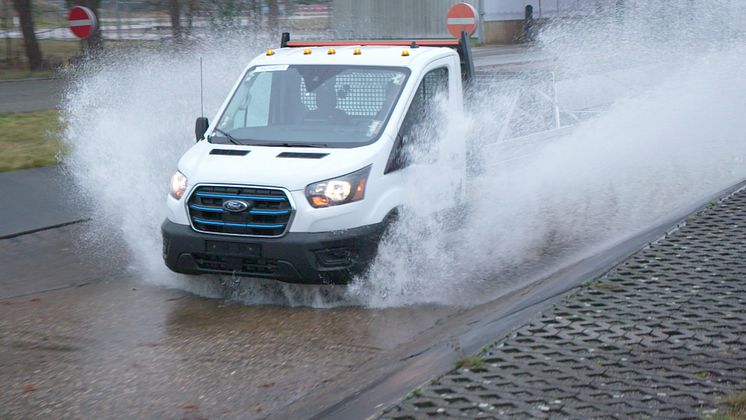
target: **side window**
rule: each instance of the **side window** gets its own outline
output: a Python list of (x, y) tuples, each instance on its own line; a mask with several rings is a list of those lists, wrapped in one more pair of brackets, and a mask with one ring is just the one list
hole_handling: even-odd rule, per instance
[(235, 99), (230, 104), (225, 114), (227, 117), (221, 129), (226, 130), (231, 130), (239, 128), (248, 127), (266, 126), (268, 124), (269, 108), (269, 93), (272, 81), (272, 72), (265, 72), (260, 74), (250, 83), (244, 82), (238, 89), (235, 95)]
[(417, 90), (401, 128), (402, 134), (411, 135), (416, 126), (424, 122), (428, 116), (437, 106), (435, 100), (441, 93), (448, 94), (448, 72), (447, 68), (443, 67), (431, 71), (426, 74), (420, 84)]
[(448, 95), (448, 70), (445, 66), (430, 71), (423, 78), (415, 94), (405, 117), (394, 145), (386, 168), (384, 173), (392, 172), (407, 166), (406, 148), (417, 144), (416, 135), (421, 124), (426, 123), (431, 112), (437, 109), (437, 99), (443, 95)]
[(274, 73), (270, 72), (265, 72), (258, 77), (249, 91), (249, 99), (244, 116), (245, 127), (267, 126), (269, 117), (270, 105), (270, 96), (266, 93), (271, 91), (271, 87)]

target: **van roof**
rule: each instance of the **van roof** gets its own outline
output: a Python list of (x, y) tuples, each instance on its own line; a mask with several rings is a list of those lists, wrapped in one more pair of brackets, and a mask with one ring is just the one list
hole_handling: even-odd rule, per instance
[(333, 64), (376, 66), (397, 66), (408, 67), (419, 61), (429, 62), (442, 57), (459, 56), (452, 48), (442, 47), (421, 47), (381, 45), (342, 45), (338, 46), (298, 47), (288, 47), (268, 50), (253, 60), (253, 64), (267, 65), (272, 64)]

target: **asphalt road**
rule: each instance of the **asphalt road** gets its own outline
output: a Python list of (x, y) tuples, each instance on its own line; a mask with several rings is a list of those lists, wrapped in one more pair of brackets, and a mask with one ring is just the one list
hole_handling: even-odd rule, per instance
[(4, 199), (0, 211), (0, 239), (27, 232), (77, 221), (84, 219), (90, 215), (81, 199), (74, 190), (63, 167), (57, 165), (48, 167), (22, 170), (0, 173), (0, 194)]
[(54, 417), (203, 418), (234, 418), (263, 417), (322, 387), (354, 379), (356, 368), (402, 344), (457, 310), (444, 307), (424, 307), (383, 310), (366, 310), (358, 308), (318, 309), (228, 304), (218, 299), (204, 299), (181, 291), (149, 286), (116, 264), (116, 258), (94, 258), (89, 249), (80, 246), (85, 240), (86, 224), (77, 224), (0, 241), (0, 418)]
[(25, 112), (56, 108), (59, 103), (64, 83), (64, 79), (28, 79), (30, 80), (8, 81), (0, 81), (0, 112)]

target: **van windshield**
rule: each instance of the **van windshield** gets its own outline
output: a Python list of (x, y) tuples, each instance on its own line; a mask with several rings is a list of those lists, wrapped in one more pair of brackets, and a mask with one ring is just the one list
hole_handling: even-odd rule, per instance
[(265, 65), (252, 68), (243, 79), (218, 122), (216, 132), (209, 140), (214, 143), (228, 143), (232, 141), (247, 145), (333, 147), (356, 147), (372, 143), (378, 139), (386, 124), (410, 73), (408, 68), (369, 66), (319, 65)]

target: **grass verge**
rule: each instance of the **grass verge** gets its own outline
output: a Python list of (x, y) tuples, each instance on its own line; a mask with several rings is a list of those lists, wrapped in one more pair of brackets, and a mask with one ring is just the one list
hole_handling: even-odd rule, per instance
[(457, 368), (478, 369), (484, 366), (485, 362), (484, 358), (480, 356), (465, 356), (461, 358), (454, 361), (454, 367)]
[(745, 391), (725, 396), (720, 402), (725, 410), (720, 410), (719, 415), (713, 418), (727, 420), (746, 420), (746, 391)]
[(58, 76), (58, 72), (54, 70), (43, 70), (33, 71), (22, 69), (0, 69), (0, 81), (5, 80), (5, 81), (12, 80), (18, 80), (34, 78), (53, 78)]
[[(0, 43), (0, 80), (15, 80), (29, 78), (43, 78), (60, 76), (58, 69), (63, 68), (81, 53), (81, 41), (69, 40), (50, 40), (46, 39), (38, 41), (40, 46), (46, 69), (35, 71), (28, 70), (27, 60), (22, 39), (11, 39), (11, 47), (9, 55), (5, 44)], [(160, 45), (158, 41), (134, 40), (107, 40), (104, 44), (106, 49), (113, 50), (123, 50), (135, 48), (148, 48)]]
[(27, 61), (24, 47), (22, 39), (11, 39), (10, 56), (4, 43), (0, 49), (0, 80), (11, 80), (27, 78), (44, 77), (53, 77), (57, 74), (54, 69), (65, 65), (73, 57), (79, 54), (81, 46), (79, 41), (54, 40), (38, 40), (43, 58), (47, 64), (47, 68), (39, 71), (31, 71), (27, 69)]
[(0, 113), (0, 172), (36, 167), (46, 166), (56, 163), (56, 157), (62, 150), (62, 146), (58, 139), (62, 129), (57, 110), (44, 110), (35, 112), (15, 113)]

